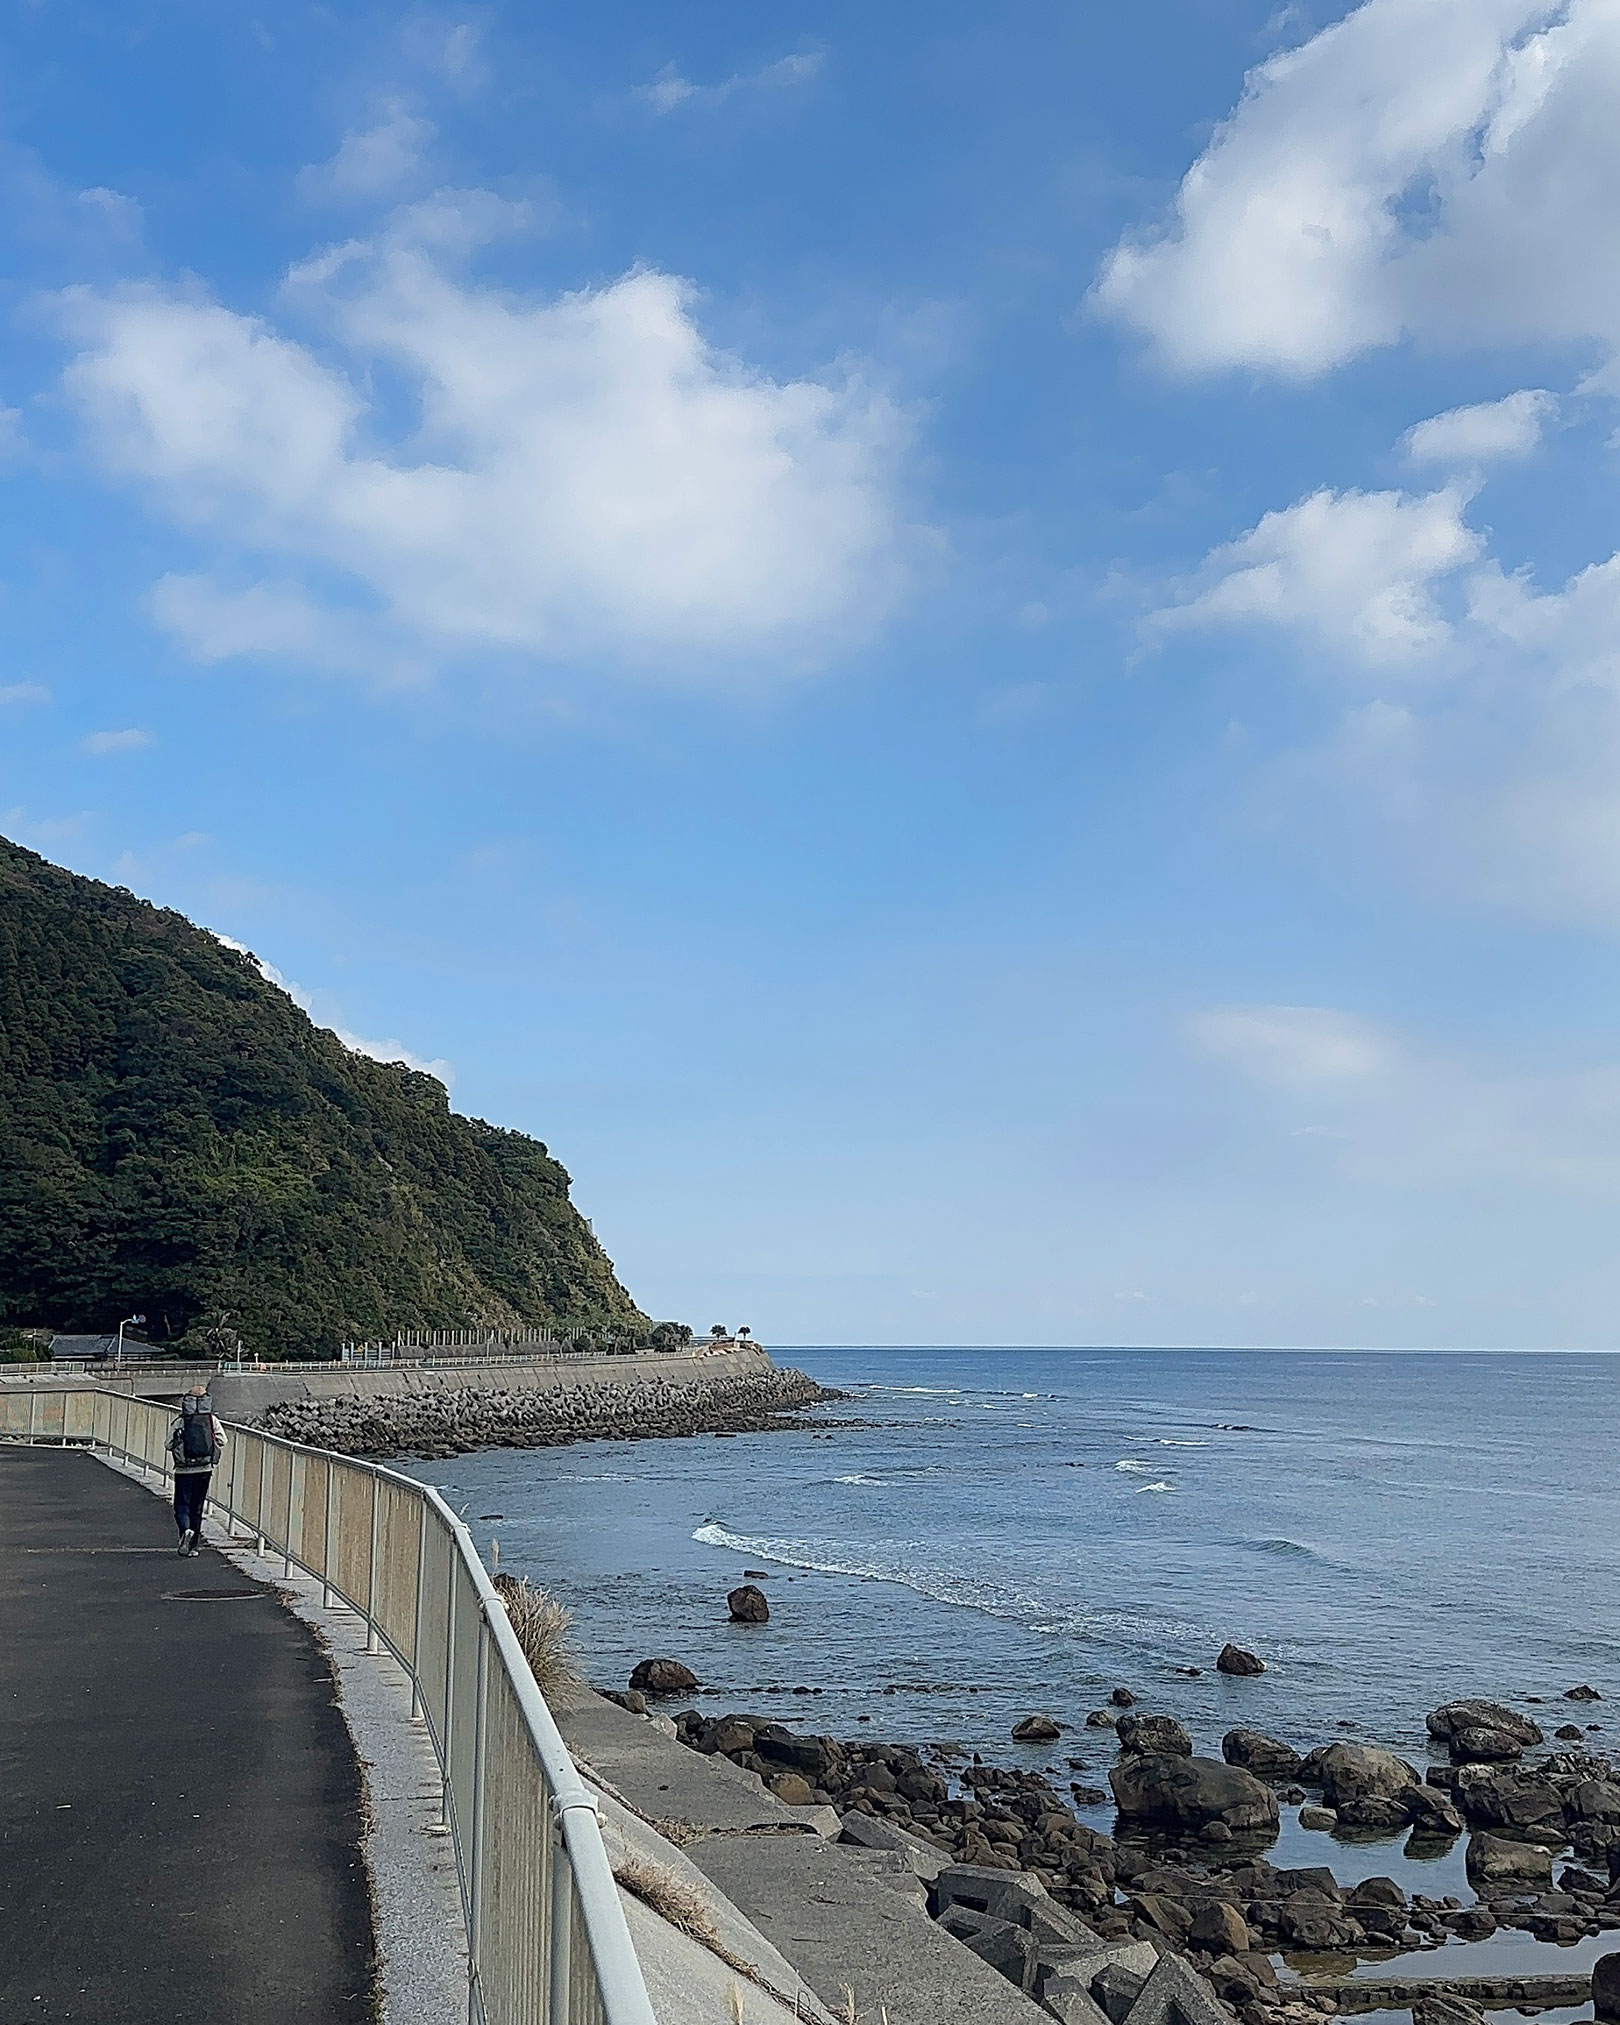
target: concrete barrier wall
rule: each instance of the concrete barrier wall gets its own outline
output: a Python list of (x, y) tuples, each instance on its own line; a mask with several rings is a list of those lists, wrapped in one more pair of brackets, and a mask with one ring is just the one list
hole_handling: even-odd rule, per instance
[(223, 1418), (250, 1422), (271, 1406), (287, 1400), (363, 1399), (474, 1388), (507, 1391), (550, 1391), (588, 1386), (621, 1385), (631, 1389), (653, 1383), (674, 1385), (758, 1377), (774, 1369), (768, 1353), (756, 1347), (736, 1346), (719, 1350), (695, 1349), (672, 1353), (562, 1359), (502, 1360), (437, 1368), (402, 1367), (306, 1370), (292, 1364), (272, 1372), (221, 1375), (209, 1381), (215, 1408)]

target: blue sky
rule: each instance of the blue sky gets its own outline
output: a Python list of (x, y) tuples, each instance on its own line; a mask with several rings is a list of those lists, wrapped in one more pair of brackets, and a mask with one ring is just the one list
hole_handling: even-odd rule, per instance
[(351, 1044), (437, 1066), (457, 1107), (543, 1136), (634, 1292), (656, 1314), (751, 1325), (765, 1341), (1609, 1346), (1620, 1285), (1620, 1047), (1613, 1016), (1620, 903), (1620, 412), (1620, 24), (1601, 0), (1372, 0), (1352, 13), (1296, 6), (748, 8), (241, 9), (158, 3), (13, 8), (1, 27), (5, 241), (0, 829), (54, 859), (172, 905), (251, 948)]

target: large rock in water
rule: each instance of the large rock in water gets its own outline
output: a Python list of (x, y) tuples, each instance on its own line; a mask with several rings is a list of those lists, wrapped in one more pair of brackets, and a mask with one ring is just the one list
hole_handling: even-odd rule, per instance
[(1446, 1704), (1429, 1714), (1426, 1723), (1429, 1735), (1451, 1746), (1459, 1736), (1472, 1731), (1494, 1732), (1507, 1738), (1522, 1748), (1543, 1743), (1543, 1732), (1533, 1720), (1503, 1705), (1482, 1699), (1470, 1698)]
[(770, 1612), (766, 1596), (755, 1584), (746, 1583), (728, 1592), (727, 1600), (729, 1616), (733, 1622), (755, 1624), (768, 1622)]
[(1550, 1889), (1552, 1882), (1552, 1856), (1547, 1848), (1477, 1832), (1469, 1838), (1466, 1856), (1466, 1873), (1469, 1883), (1476, 1889), (1497, 1885)]
[(1592, 1988), (1595, 2016), (1601, 2020), (1620, 2020), (1620, 1953), (1611, 1953), (1600, 1958), (1594, 1965), (1592, 1975)]
[(1382, 1747), (1337, 1742), (1309, 1753), (1301, 1768), (1301, 1776), (1322, 1786), (1325, 1803), (1335, 1811), (1340, 1826), (1392, 1833), (1407, 1823), (1422, 1784), (1414, 1767)]
[(687, 1692), (698, 1685), (696, 1676), (683, 1663), (667, 1658), (649, 1658), (638, 1664), (630, 1677), (629, 1686), (632, 1691), (657, 1695)]
[(1458, 1773), (1453, 1798), (1472, 1828), (1498, 1829), (1522, 1839), (1560, 1846), (1565, 1838), (1565, 1797), (1550, 1780), (1514, 1768), (1470, 1765)]
[(1125, 1822), (1179, 1835), (1196, 1835), (1211, 1823), (1219, 1822), (1234, 1834), (1276, 1834), (1279, 1821), (1278, 1803), (1272, 1791), (1246, 1770), (1210, 1759), (1173, 1753), (1127, 1757), (1108, 1774), (1118, 1812)]
[(1236, 1676), (1258, 1676), (1266, 1671), (1265, 1663), (1254, 1653), (1229, 1642), (1223, 1647), (1216, 1660), (1217, 1670), (1224, 1674)]
[(1122, 1750), (1129, 1754), (1191, 1756), (1193, 1748), (1190, 1734), (1174, 1716), (1125, 1714), (1117, 1722), (1117, 1735)]
[(1264, 1779), (1290, 1779), (1298, 1775), (1302, 1762), (1300, 1755), (1290, 1746), (1253, 1729), (1239, 1728), (1227, 1733), (1222, 1742), (1222, 1755), (1227, 1763), (1247, 1770)]

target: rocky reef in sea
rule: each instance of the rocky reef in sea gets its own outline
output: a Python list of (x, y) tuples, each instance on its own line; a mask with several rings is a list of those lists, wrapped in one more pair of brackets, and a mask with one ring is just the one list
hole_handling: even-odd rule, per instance
[[(1161, 2013), (1202, 2025), (1234, 2012), (1244, 2025), (1293, 2025), (1371, 2006), (1414, 2009), (1419, 2025), (1477, 2025), (1486, 2006), (1585, 2002), (1591, 1972), (1470, 1974), (1468, 1949), (1452, 1946), (1450, 1972), (1406, 1985), (1368, 1981), (1368, 1965), (1509, 1929), (1565, 1945), (1620, 1927), (1620, 1772), (1572, 1721), (1547, 1740), (1538, 1721), (1501, 1703), (1474, 1698), (1445, 1704), (1426, 1718), (1436, 1761), (1420, 1768), (1375, 1745), (1337, 1739), (1304, 1752), (1253, 1728), (1229, 1731), (1219, 1760), (1200, 1756), (1175, 1717), (1130, 1711), (1135, 1697), (1121, 1689), (1091, 1727), (1115, 1732), (1119, 1756), (1107, 1775), (1118, 1817), (1112, 1836), (1081, 1823), (1073, 1809), (1103, 1801), (1103, 1791), (1076, 1778), (1065, 1795), (1047, 1774), (987, 1763), (958, 1749), (801, 1734), (760, 1714), (681, 1712), (673, 1727), (688, 1746), (753, 1770), (785, 1804), (837, 1809), (846, 1838), (910, 1852), (930, 1891), (932, 1912), (958, 1938), (1068, 2025), (1161, 2025)], [(1406, 1833), (1409, 1853), (1435, 1855), (1466, 1834), (1466, 1874), (1476, 1900), (1412, 1894), (1387, 1875), (1341, 1886), (1330, 1864), (1277, 1867), (1264, 1854), (1278, 1833), (1281, 1803), (1302, 1803), (1301, 1822), (1357, 1842)], [(691, 1673), (667, 1660), (648, 1663), (639, 1680), (655, 1693), (691, 1692)], [(1036, 1716), (1017, 1726), (1025, 1739), (1046, 1740), (1061, 1727)], [(1601, 1697), (1582, 1686), (1566, 1692), (1573, 1703)], [(645, 1711), (644, 1694), (616, 1697)]]

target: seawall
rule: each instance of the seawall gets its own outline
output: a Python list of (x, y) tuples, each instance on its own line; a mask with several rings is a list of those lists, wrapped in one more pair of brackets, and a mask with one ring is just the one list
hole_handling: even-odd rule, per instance
[(431, 1460), (482, 1449), (548, 1447), (579, 1441), (761, 1431), (798, 1423), (794, 1411), (837, 1397), (797, 1370), (778, 1369), (760, 1352), (718, 1353), (682, 1359), (675, 1356), (584, 1360), (557, 1368), (494, 1369), (352, 1374), (352, 1378), (391, 1381), (288, 1392), (268, 1400), (228, 1396), (218, 1401), (222, 1413), (291, 1440), (377, 1461), (404, 1454)]
[(470, 1390), (487, 1390), (518, 1394), (604, 1387), (640, 1390), (647, 1387), (767, 1379), (777, 1370), (766, 1352), (756, 1347), (736, 1345), (721, 1349), (698, 1348), (665, 1354), (504, 1359), (433, 1366), (303, 1368), (291, 1363), (271, 1371), (219, 1375), (208, 1380), (216, 1411), (227, 1420), (254, 1421), (273, 1407), (292, 1401), (374, 1401)]

